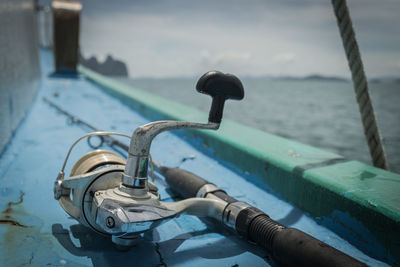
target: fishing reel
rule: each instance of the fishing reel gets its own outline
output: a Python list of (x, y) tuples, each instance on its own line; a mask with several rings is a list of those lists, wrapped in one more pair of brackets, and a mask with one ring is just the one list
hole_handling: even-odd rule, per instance
[[(232, 75), (210, 70), (199, 79), (196, 87), (197, 91), (212, 96), (212, 104), (209, 114), (208, 123), (202, 123), (175, 121), (155, 121), (139, 127), (133, 132), (132, 138), (123, 134), (112, 132), (94, 132), (81, 137), (71, 146), (54, 186), (54, 197), (68, 214), (80, 222), (98, 233), (111, 236), (114, 243), (127, 246), (132, 245), (140, 234), (154, 228), (172, 218), (184, 213), (199, 216), (207, 216), (221, 219), (227, 203), (218, 199), (198, 198), (190, 198), (176, 202), (161, 202), (157, 186), (148, 179), (149, 156), (150, 148), (153, 138), (164, 131), (180, 129), (202, 129), (217, 130), (221, 122), (225, 100), (229, 99), (240, 100), (245, 96), (242, 84), (238, 78)], [(69, 177), (65, 178), (64, 170), (70, 154), (75, 145), (83, 139), (94, 136), (109, 136), (116, 135), (130, 138), (130, 144), (126, 161), (115, 153), (104, 150), (96, 150), (88, 153), (79, 159), (74, 165)]]

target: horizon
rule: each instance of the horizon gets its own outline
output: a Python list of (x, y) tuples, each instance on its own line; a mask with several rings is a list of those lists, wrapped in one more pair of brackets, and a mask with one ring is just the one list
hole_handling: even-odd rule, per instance
[[(99, 59), (97, 55), (90, 55), (86, 58), (83, 58), (84, 61), (95, 59), (105, 73), (102, 74), (108, 76), (113, 76), (117, 78), (142, 79), (192, 79), (197, 77), (199, 75), (193, 74), (194, 75), (158, 76), (139, 76), (133, 77), (121, 75), (107, 74), (110, 68), (115, 68), (113, 64), (107, 66), (106, 60), (110, 59), (115, 62), (116, 61), (120, 62), (126, 66), (126, 63), (110, 54), (107, 54)], [(329, 80), (337, 80), (342, 81), (351, 82), (351, 78), (342, 76), (325, 75), (320, 73), (310, 73), (310, 74), (298, 76), (294, 75), (284, 75), (286, 74), (278, 75), (263, 74), (259, 75), (241, 75), (241, 78), (248, 79), (260, 79), (279, 80), (292, 79), (305, 80), (309, 78), (313, 78)], [(383, 76), (367, 77), (368, 81), (377, 80), (381, 82), (392, 81), (396, 82), (396, 83), (400, 81), (400, 75), (392, 75), (390, 76)], [(87, 65), (83, 62), (81, 62), (84, 66), (90, 69), (93, 67), (89, 65)], [(96, 71), (100, 71), (95, 69), (94, 69)]]

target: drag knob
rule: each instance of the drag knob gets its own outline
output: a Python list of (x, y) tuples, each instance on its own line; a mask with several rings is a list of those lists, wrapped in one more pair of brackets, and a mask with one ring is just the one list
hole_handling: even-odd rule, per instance
[(213, 98), (208, 121), (215, 123), (220, 123), (223, 115), (223, 111), (225, 100), (229, 99), (238, 100), (243, 99), (244, 95), (244, 91), (243, 86), (240, 80), (235, 76), (231, 74), (225, 74), (221, 72), (217, 71), (209, 71), (202, 76), (197, 83), (196, 88), (198, 92), (209, 95)]

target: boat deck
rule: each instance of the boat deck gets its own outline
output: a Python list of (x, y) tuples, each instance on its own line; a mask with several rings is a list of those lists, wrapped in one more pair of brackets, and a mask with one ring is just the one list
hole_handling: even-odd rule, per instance
[[(48, 51), (41, 51), (42, 78), (37, 97), (26, 117), (19, 127), (13, 139), (0, 159), (0, 208), (2, 212), (0, 220), (0, 265), (13, 266), (31, 265), (36, 266), (171, 266), (267, 266), (271, 264), (266, 253), (210, 221), (191, 216), (183, 215), (166, 223), (145, 235), (145, 240), (128, 251), (118, 251), (109, 238), (100, 236), (68, 216), (53, 197), (53, 184), (69, 147), (76, 139), (86, 133), (82, 128), (67, 122), (66, 117), (43, 101), (43, 97), (48, 98), (73, 114), (101, 129), (122, 132), (130, 135), (136, 127), (149, 122), (145, 117), (104, 92), (96, 85), (83, 77), (56, 77), (49, 75), (52, 68), (52, 56)], [(318, 224), (316, 220), (274, 194), (261, 182), (249, 183), (249, 175), (235, 171), (191, 145), (190, 141), (170, 133), (163, 133), (154, 140), (151, 151), (153, 158), (168, 166), (179, 166), (213, 182), (234, 197), (252, 204), (267, 213), (270, 217), (287, 226), (295, 227), (372, 266), (385, 266), (386, 264), (368, 256), (327, 228)], [(156, 179), (162, 199), (168, 201), (173, 200), (174, 196), (166, 187), (162, 180)], [(81, 156), (90, 149), (86, 143), (82, 143), (73, 153), (68, 168)], [(182, 162), (182, 158), (194, 155), (195, 159)]]

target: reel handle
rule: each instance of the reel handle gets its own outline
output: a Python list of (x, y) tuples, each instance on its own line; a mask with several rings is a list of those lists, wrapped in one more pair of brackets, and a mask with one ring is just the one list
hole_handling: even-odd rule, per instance
[(198, 81), (196, 87), (197, 91), (201, 93), (209, 95), (213, 98), (208, 121), (214, 123), (220, 123), (222, 119), (223, 113), (224, 104), (227, 99), (239, 100), (243, 99), (244, 95), (244, 91), (243, 86), (240, 80), (235, 76), (231, 74), (225, 74), (221, 72), (217, 71), (209, 71), (202, 76)]

